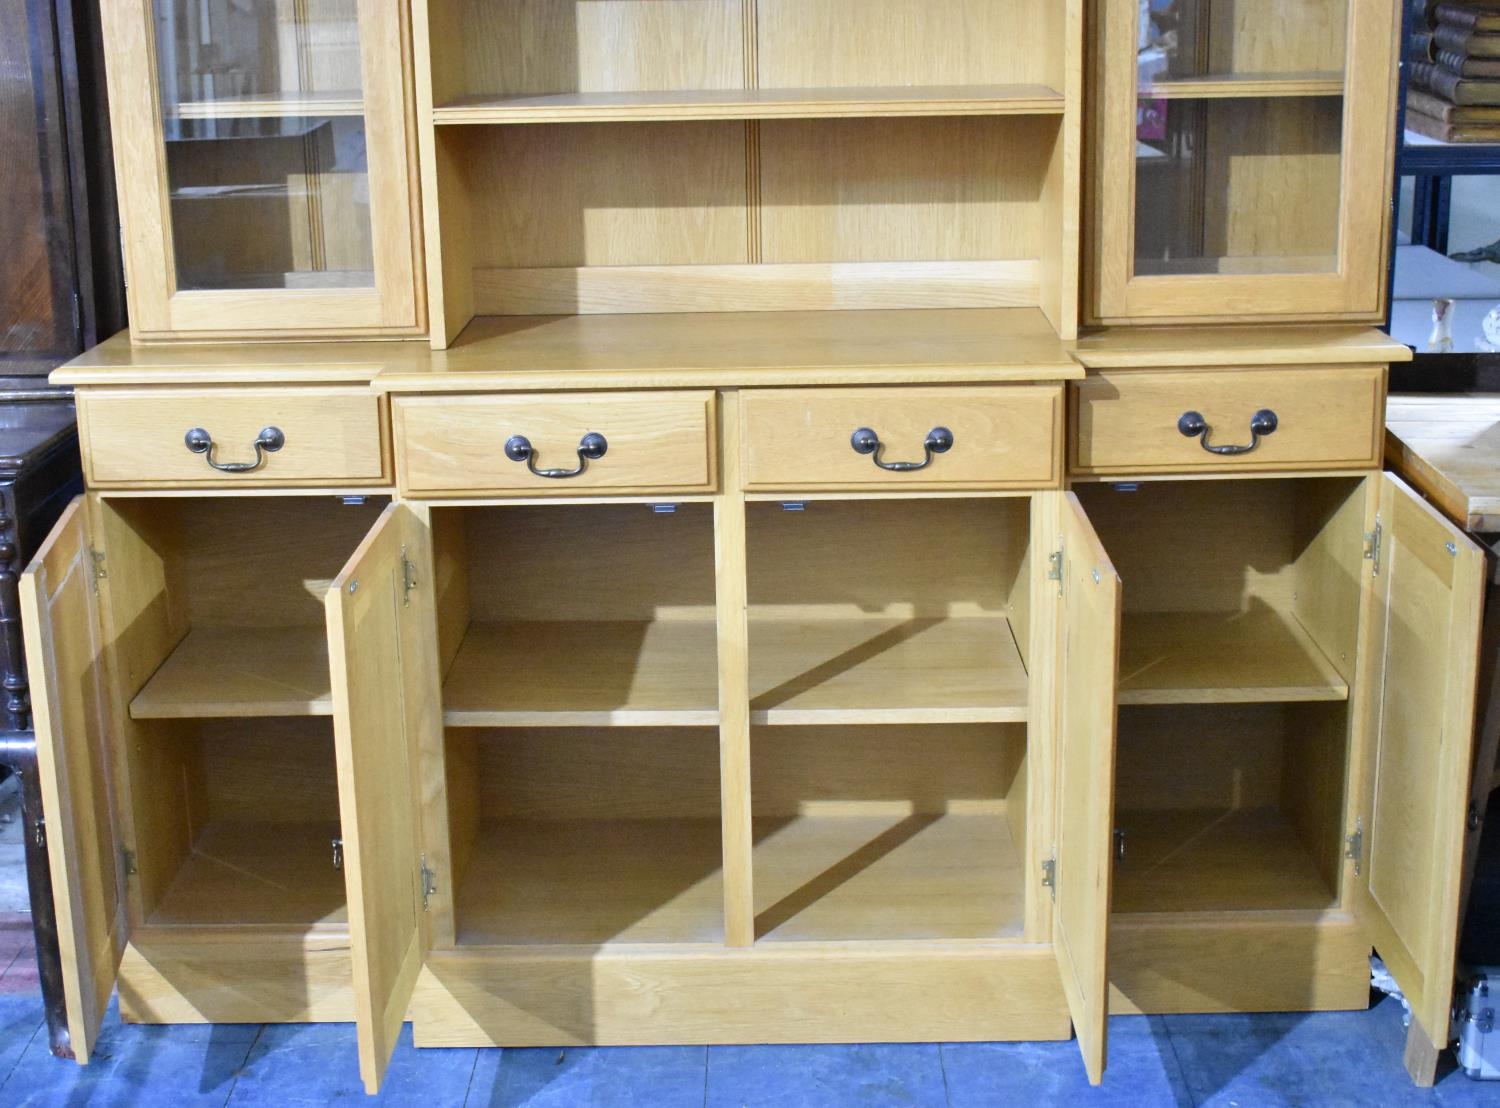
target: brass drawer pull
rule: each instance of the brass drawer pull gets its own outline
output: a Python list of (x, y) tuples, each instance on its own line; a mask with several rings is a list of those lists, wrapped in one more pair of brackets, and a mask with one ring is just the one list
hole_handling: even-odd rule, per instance
[(851, 446), (857, 454), (871, 456), (875, 464), (881, 469), (894, 472), (911, 472), (924, 469), (932, 463), (936, 455), (946, 453), (954, 446), (953, 433), (946, 427), (938, 426), (929, 431), (924, 442), (924, 459), (919, 462), (885, 462), (881, 457), (883, 445), (875, 431), (866, 427), (858, 428), (851, 437)]
[(266, 454), (280, 451), (285, 444), (285, 435), (278, 427), (269, 426), (262, 429), (254, 441), (255, 460), (251, 462), (225, 463), (218, 462), (214, 457), (215, 445), (209, 432), (198, 426), (187, 431), (184, 438), (185, 444), (192, 453), (204, 455), (207, 462), (213, 469), (223, 472), (240, 473), (255, 471), (265, 463)]
[(504, 451), (507, 457), (513, 461), (526, 463), (529, 471), (535, 476), (552, 479), (563, 479), (579, 476), (585, 472), (590, 460), (597, 460), (606, 454), (608, 447), (607, 440), (603, 435), (591, 432), (583, 436), (577, 449), (579, 464), (575, 469), (563, 469), (559, 468), (541, 469), (536, 466), (537, 452), (528, 439), (521, 435), (514, 435), (505, 442)]
[(1279, 422), (1276, 413), (1269, 409), (1261, 409), (1252, 416), (1250, 422), (1251, 441), (1244, 445), (1213, 445), (1207, 441), (1213, 430), (1198, 411), (1188, 411), (1183, 413), (1177, 424), (1179, 432), (1186, 437), (1198, 437), (1203, 450), (1214, 454), (1227, 456), (1247, 454), (1255, 450), (1260, 443), (1261, 438), (1276, 432)]

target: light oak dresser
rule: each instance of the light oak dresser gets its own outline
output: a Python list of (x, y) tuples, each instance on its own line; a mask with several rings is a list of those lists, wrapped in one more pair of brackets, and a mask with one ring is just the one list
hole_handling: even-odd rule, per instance
[(1443, 1042), (1452, 980), (1483, 567), (1481, 551), (1380, 467), (1386, 368), (1409, 352), (1370, 327), (1383, 317), (1398, 13), (1392, 0), (1183, 0), (1145, 25), (1129, 0), (273, 0), (255, 5), (105, 0), (133, 328), (54, 375), (76, 389), (88, 485), (24, 577), (24, 595), (75, 1048), (86, 1062), (113, 989), (127, 1021), (356, 1021), (366, 1086), (375, 1091), (404, 1020), (421, 1046), (1050, 1039), (1076, 1036), (1091, 1079), (1104, 1075), (1107, 1013), (1362, 1008), (1375, 947), (1414, 1004), (1414, 1041)]

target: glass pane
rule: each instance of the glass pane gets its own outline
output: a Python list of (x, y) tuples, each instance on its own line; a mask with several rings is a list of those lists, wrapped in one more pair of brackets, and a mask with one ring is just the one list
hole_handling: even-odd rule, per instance
[(366, 144), (362, 102), (357, 0), (155, 0), (159, 72), (178, 286), (182, 289), (371, 288), (374, 283)]
[(1140, 0), (1138, 55), (1139, 80), (1142, 88), (1166, 81), (1213, 77), (1251, 77), (1259, 75), (1313, 74), (1340, 75), (1345, 67), (1346, 24), (1349, 0)]
[(1138, 105), (1135, 211), (1135, 271), (1137, 275), (1300, 273), (1336, 271), (1341, 193), (1342, 98), (1334, 95), (1252, 98), (1140, 98)]

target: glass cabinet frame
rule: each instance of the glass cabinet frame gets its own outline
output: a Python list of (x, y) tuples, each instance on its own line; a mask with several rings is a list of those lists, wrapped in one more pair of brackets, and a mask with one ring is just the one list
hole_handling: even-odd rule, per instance
[[(1380, 322), (1385, 310), (1384, 266), (1387, 256), (1400, 12), (1389, 0), (1347, 0), (1342, 91), (1326, 88), (1328, 74), (1234, 73), (1181, 81), (1166, 103), (1190, 99), (1205, 104), (1235, 99), (1266, 102), (1268, 97), (1340, 97), (1342, 104), (1339, 146), (1337, 235), (1326, 271), (1313, 266), (1277, 266), (1268, 257), (1233, 274), (1209, 264), (1199, 272), (1137, 272), (1138, 109), (1143, 98), (1139, 66), (1141, 8), (1134, 0), (1095, 0), (1096, 39), (1090, 116), (1094, 166), (1090, 176), (1091, 257), (1086, 268), (1092, 287), (1086, 300), (1092, 323), (1107, 324), (1214, 321), (1339, 320)], [(1260, 5), (1273, 12), (1275, 0)]]
[[(107, 69), (132, 333), (137, 341), (228, 338), (397, 337), (425, 332), (425, 304), (409, 57), (408, 0), (348, 0), (357, 21), (360, 98), (333, 98), (314, 89), (289, 96), (208, 98), (170, 112), (163, 90), (158, 22), (160, 10), (172, 0), (113, 0), (100, 8), (104, 37), (109, 45)], [(210, 128), (228, 122), (253, 132), (308, 121), (330, 131), (343, 115), (362, 118), (364, 150), (356, 152), (352, 188), (368, 192), (368, 246), (361, 245), (358, 277), (344, 284), (306, 268), (285, 286), (252, 280), (196, 281), (182, 271), (174, 233), (173, 160), (169, 155), (167, 116), (175, 114), (177, 126)], [(204, 227), (235, 225), (238, 221), (220, 210), (182, 239), (204, 245)], [(263, 29), (254, 49), (276, 49)], [(364, 196), (358, 197), (353, 217), (363, 224)], [(314, 239), (322, 232), (311, 216), (308, 231)]]

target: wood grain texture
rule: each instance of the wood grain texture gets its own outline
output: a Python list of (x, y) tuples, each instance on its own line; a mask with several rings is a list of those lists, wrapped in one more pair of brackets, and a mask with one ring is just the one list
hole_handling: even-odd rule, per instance
[(1412, 360), (1412, 349), (1373, 328), (1334, 323), (1316, 327), (1269, 324), (1245, 327), (1191, 325), (1162, 328), (1113, 327), (1094, 330), (1079, 339), (1074, 350), (1076, 359), (1089, 369), (1242, 366), (1365, 364), (1381, 365)]
[(349, 1023), (355, 1015), (348, 935), (325, 933), (301, 936), (195, 929), (141, 929), (125, 949), (120, 969), (119, 1002), (122, 1020), (128, 1023), (165, 1024), (237, 1023)]
[(195, 628), (189, 633), (131, 702), (130, 713), (134, 719), (327, 715), (333, 712), (329, 680), (327, 640), (324, 631), (315, 627), (282, 628)]
[(1063, 95), (1045, 84), (973, 84), (961, 85), (816, 88), (651, 90), (502, 96), (472, 95), (434, 108), (433, 119), (436, 125), (589, 122), (614, 122), (725, 119), (822, 118), (980, 115), (985, 116), (1062, 114), (1064, 107)]
[(1346, 700), (1350, 687), (1295, 617), (1262, 605), (1245, 612), (1135, 612), (1126, 617), (1120, 662), (1119, 699), (1121, 704), (1145, 704)]
[(1321, 874), (1310, 851), (1286, 816), (1274, 808), (1121, 811), (1115, 819), (1125, 836), (1125, 858), (1115, 864), (1115, 913), (1237, 912), (1279, 910), (1318, 910), (1336, 908), (1338, 896)]
[[(1056, 386), (933, 389), (749, 391), (740, 394), (746, 489), (876, 489), (985, 487), (990, 488), (1047, 487), (1061, 479), (1062, 389)], [(880, 469), (871, 457), (853, 451), (849, 438), (858, 427), (875, 430), (883, 447), (882, 461), (924, 461), (924, 443), (931, 429), (945, 427), (952, 433), (952, 450), (933, 456), (926, 469), (899, 474)]]
[[(403, 397), (395, 401), (397, 471), (401, 487), (409, 492), (438, 496), (495, 491), (540, 495), (576, 495), (579, 490), (647, 489), (712, 491), (716, 478), (716, 458), (711, 434), (717, 399), (709, 392), (680, 393), (582, 394), (552, 397), (526, 396), (465, 397), (457, 401), (439, 397)], [(588, 432), (606, 436), (608, 451), (602, 458), (588, 461), (583, 473), (565, 480), (552, 480), (530, 473), (527, 464), (509, 459), (503, 450), (510, 437), (521, 434), (532, 443), (538, 468), (576, 469), (580, 464), (579, 444)]]
[(103, 661), (99, 637), (85, 502), (81, 496), (70, 504), (21, 577), (20, 590), (44, 815), (46, 819), (69, 1037), (78, 1062), (86, 1063), (93, 1053), (128, 932), (106, 757), (102, 693)]
[(906, 619), (752, 619), (750, 625), (750, 717), (753, 723), (779, 725), (858, 723), (885, 724), (1020, 722), (1027, 718), (1027, 677), (1009, 621), (1004, 618), (916, 618)]
[(414, 619), (406, 567), (407, 552), (420, 541), (410, 508), (391, 504), (328, 587), (325, 598), (334, 713), (334, 733), (361, 1076), (368, 1094), (378, 1091), (404, 1020), (423, 951), (420, 925), (419, 837), (411, 760), (418, 733), (433, 722), (421, 717), (431, 691), (419, 687), (431, 674), (411, 648), (431, 631), (424, 623), (415, 637), (403, 625)]
[(443, 683), (444, 722), (449, 726), (713, 726), (719, 721), (714, 623), (706, 620), (666, 620), (643, 622), (551, 621), (471, 624)]
[[(318, 387), (213, 389), (191, 388), (87, 389), (78, 397), (82, 443), (88, 478), (95, 486), (239, 487), (388, 484), (391, 476), (386, 462), (384, 406), (368, 389)], [(269, 425), (282, 430), (286, 444), (278, 451), (265, 453), (262, 465), (247, 473), (225, 473), (210, 466), (205, 456), (191, 452), (182, 440), (190, 428), (203, 428), (212, 436), (215, 460), (224, 463), (254, 462), (256, 437)]]
[(1466, 807), (1472, 750), (1478, 643), (1484, 579), (1484, 553), (1396, 478), (1386, 474), (1380, 500), (1383, 583), (1377, 583), (1376, 626), (1380, 629), (1374, 665), (1384, 677), (1372, 694), (1379, 714), (1357, 790), (1367, 860), (1352, 888), (1353, 909), (1410, 1000), (1420, 1024), (1445, 1040), (1454, 969)]
[(1281, 74), (1269, 75), (1257, 73), (1159, 79), (1141, 89), (1141, 96), (1155, 99), (1214, 99), (1342, 97), (1345, 83), (1343, 75), (1337, 72), (1311, 72), (1304, 74)]
[(485, 317), (475, 320), (450, 350), (431, 352), (427, 364), (383, 372), (376, 387), (388, 391), (449, 392), (531, 389), (722, 387), (728, 384), (789, 385), (917, 384), (959, 382), (993, 383), (1081, 378), (1083, 373), (1040, 310), (1027, 308), (983, 310), (834, 311)]
[[(1369, 1006), (1369, 939), (1356, 922), (1346, 914), (1297, 912), (1235, 915), (1116, 916), (1110, 927), (1112, 1013), (1172, 1014), (1177, 1013), (1362, 1010)], [(1258, 967), (1256, 973), (1244, 973), (1247, 963)]]
[(1490, 396), (1469, 394), (1458, 396), (1393, 395), (1387, 400), (1385, 457), (1404, 479), (1466, 530), (1473, 532), (1500, 532), (1500, 403)]
[(1048, 946), (1005, 943), (936, 947), (925, 944), (762, 944), (749, 951), (655, 947), (547, 952), (515, 949), (434, 954), (423, 969), (413, 1003), (415, 1043), (419, 1046), (537, 1046), (773, 1042), (994, 1041), (1068, 1038), (1070, 1026), (1055, 964)]
[[(1079, 473), (1199, 472), (1374, 467), (1380, 459), (1377, 431), (1384, 397), (1384, 370), (1377, 368), (1308, 369), (1098, 374), (1075, 386), (1074, 429), (1070, 468)], [(1245, 445), (1250, 442), (1249, 421), (1261, 408), (1275, 411), (1279, 421), (1276, 431), (1263, 437), (1253, 452), (1219, 456), (1204, 450), (1201, 442), (1178, 432), (1178, 418), (1189, 410), (1200, 412), (1211, 429), (1206, 440), (1212, 445)]]
[(1115, 683), (1120, 654), (1121, 580), (1076, 498), (1070, 494), (1059, 498), (1061, 628), (1059, 637), (1058, 676), (1056, 851), (1053, 875), (1053, 936), (1063, 984), (1090, 1084), (1102, 1082), (1107, 1054), (1108, 921), (1112, 894), (1113, 785), (1116, 741)]

